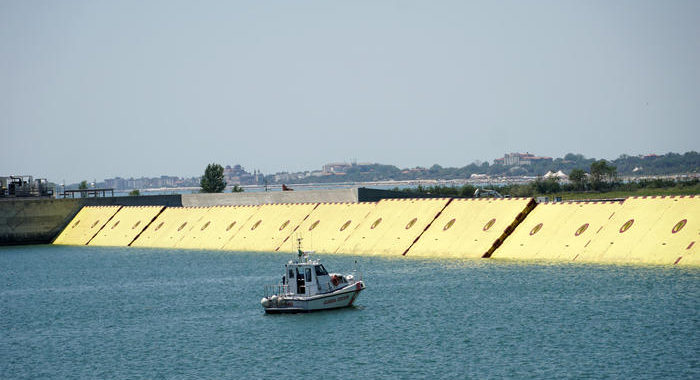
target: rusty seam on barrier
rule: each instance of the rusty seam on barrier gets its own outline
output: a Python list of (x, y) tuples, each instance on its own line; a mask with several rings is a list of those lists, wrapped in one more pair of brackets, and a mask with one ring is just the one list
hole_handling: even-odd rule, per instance
[(301, 225), (311, 214), (319, 205), (317, 202), (314, 206), (306, 215), (296, 226), (290, 233), (283, 241), (275, 250), (275, 252), (278, 252), (279, 250)]
[(157, 214), (150, 220), (148, 224), (146, 224), (142, 230), (127, 244), (127, 246), (131, 246), (141, 235), (157, 218), (159, 216), (165, 211), (167, 207), (165, 206), (160, 206), (161, 208)]
[(100, 228), (84, 245), (89, 245), (90, 241), (92, 241), (101, 231), (114, 217), (124, 206), (119, 206), (119, 207), (114, 214), (111, 215), (108, 219)]
[(450, 198), (447, 202), (442, 208), (426, 226), (410, 245), (402, 254), (402, 256), (406, 256), (409, 251), (415, 244), (425, 232), (432, 224), (438, 218), (448, 205), (452, 202), (453, 198)]
[(491, 247), (480, 258), (490, 258), (493, 254), (522, 222), (532, 210), (539, 206), (538, 205), (534, 198), (528, 198), (530, 199), (523, 210), (519, 213), (523, 215), (522, 219), (517, 216), (513, 222), (508, 226), (504, 230), (502, 234), (493, 242)]

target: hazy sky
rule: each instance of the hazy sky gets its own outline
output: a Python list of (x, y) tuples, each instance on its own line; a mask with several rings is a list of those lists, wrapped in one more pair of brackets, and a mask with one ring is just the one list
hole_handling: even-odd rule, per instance
[(207, 163), (236, 164), (267, 173), (317, 169), (325, 162), (351, 160), (392, 164), (402, 167), (439, 165), (460, 167), (477, 160), (490, 161), (506, 152), (526, 152), (557, 157), (572, 152), (598, 158), (615, 158), (620, 154), (642, 154), (700, 150), (700, 1), (369, 1), (17, 1), (0, 0), (0, 175), (29, 174), (67, 183), (118, 176), (201, 175)]

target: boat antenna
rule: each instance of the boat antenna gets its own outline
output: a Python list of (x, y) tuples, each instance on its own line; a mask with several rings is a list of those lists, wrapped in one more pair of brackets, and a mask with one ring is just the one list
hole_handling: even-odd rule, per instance
[(297, 249), (298, 257), (301, 259), (303, 255), (303, 250), (302, 252), (301, 245), (302, 239), (298, 234), (297, 239)]

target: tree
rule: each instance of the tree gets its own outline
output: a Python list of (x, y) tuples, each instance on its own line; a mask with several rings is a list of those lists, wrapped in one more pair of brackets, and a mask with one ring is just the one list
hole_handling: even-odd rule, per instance
[(84, 181), (81, 181), (78, 188), (81, 190), (85, 190), (88, 189), (88, 184), (86, 180), (82, 180)]
[(584, 190), (587, 178), (586, 179), (586, 174), (583, 170), (579, 169), (572, 169), (569, 175), (569, 179), (572, 183), (573, 184), (575, 189), (578, 190)]
[(131, 196), (140, 196), (140, 191), (137, 189), (133, 189), (135, 190), (130, 191), (128, 195)]
[(591, 178), (592, 185), (595, 190), (600, 190), (607, 185), (613, 182), (617, 177), (617, 168), (612, 165), (608, 165), (607, 161), (603, 160), (599, 160), (592, 163), (590, 168)]
[(233, 193), (242, 192), (245, 190), (241, 187), (237, 185), (233, 185), (232, 190)]
[(225, 189), (226, 185), (223, 175), (224, 168), (220, 165), (215, 163), (211, 163), (206, 167), (205, 172), (203, 176), (200, 181), (201, 192), (210, 193), (220, 193)]
[(538, 177), (533, 183), (534, 188), (537, 193), (542, 194), (549, 194), (561, 192), (561, 188), (559, 182), (559, 178), (555, 177), (548, 178)]

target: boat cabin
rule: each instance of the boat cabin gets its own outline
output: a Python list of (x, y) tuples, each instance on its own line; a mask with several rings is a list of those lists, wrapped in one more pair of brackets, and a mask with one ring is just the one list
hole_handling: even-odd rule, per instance
[(289, 294), (308, 296), (329, 292), (339, 287), (343, 284), (347, 284), (347, 280), (342, 276), (328, 273), (324, 266), (317, 261), (296, 262), (290, 261), (285, 267), (285, 273), (282, 279), (283, 285), (287, 285)]

